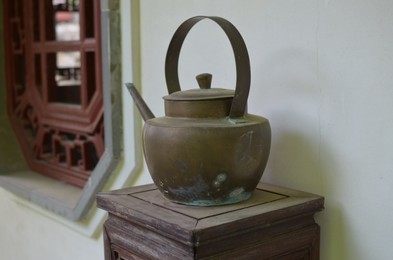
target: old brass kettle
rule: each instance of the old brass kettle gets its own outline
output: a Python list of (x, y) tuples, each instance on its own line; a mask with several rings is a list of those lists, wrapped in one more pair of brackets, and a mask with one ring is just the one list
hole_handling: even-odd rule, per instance
[[(157, 187), (166, 198), (174, 202), (190, 205), (206, 206), (227, 204), (239, 202), (249, 198), (260, 180), (266, 165), (270, 151), (271, 135), (270, 125), (267, 119), (247, 113), (246, 108), (250, 85), (250, 63), (246, 46), (238, 30), (228, 21), (219, 17), (196, 16), (187, 20), (178, 28), (173, 37), (168, 48), (165, 67), (166, 81), (169, 95), (164, 97), (166, 116), (155, 118), (132, 84), (126, 83), (145, 121), (143, 132), (143, 143), (145, 159), (152, 178)], [(203, 74), (196, 77), (201, 88), (181, 91), (178, 76), (178, 62), (181, 46), (190, 29), (199, 21), (206, 18), (216, 22), (226, 33), (231, 43), (235, 56), (237, 75), (235, 91), (210, 87), (211, 79), (211, 74)]]

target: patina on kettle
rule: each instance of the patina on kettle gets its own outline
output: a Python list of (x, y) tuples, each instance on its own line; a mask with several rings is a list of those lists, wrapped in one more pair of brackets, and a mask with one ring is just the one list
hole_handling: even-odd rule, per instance
[[(152, 178), (157, 187), (166, 198), (174, 202), (190, 205), (209, 206), (236, 203), (247, 199), (251, 196), (263, 173), (269, 156), (271, 139), (271, 129), (267, 119), (247, 113), (247, 102), (250, 86), (250, 62), (246, 46), (238, 30), (228, 21), (219, 17), (196, 16), (186, 20), (176, 31), (170, 43), (166, 57), (165, 72), (167, 86), (169, 95), (164, 97), (166, 116), (155, 118), (132, 84), (126, 83), (145, 121), (143, 132), (143, 144), (145, 159)], [(201, 89), (196, 89), (181, 91), (178, 76), (178, 62), (181, 47), (186, 36), (192, 27), (202, 19), (209, 19), (215, 22), (224, 30), (230, 41), (235, 55), (237, 76), (235, 90), (211, 88), (211, 75), (206, 73), (196, 76)]]

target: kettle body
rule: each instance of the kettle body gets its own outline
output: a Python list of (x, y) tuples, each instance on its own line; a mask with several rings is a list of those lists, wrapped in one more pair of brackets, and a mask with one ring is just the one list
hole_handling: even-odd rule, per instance
[[(246, 46), (240, 34), (232, 24), (223, 18), (217, 17), (195, 16), (182, 23), (173, 36), (168, 48), (165, 65), (166, 82), (169, 95), (164, 97), (165, 105), (165, 116), (155, 118), (132, 84), (126, 83), (145, 121), (143, 129), (143, 145), (145, 160), (153, 181), (164, 196), (171, 201), (189, 205), (210, 206), (236, 203), (247, 199), (251, 196), (262, 176), (270, 153), (271, 131), (269, 121), (265, 118), (247, 113), (247, 103), (250, 87), (250, 62)], [(235, 90), (216, 88), (210, 88), (212, 75), (205, 73), (197, 76), (200, 89), (181, 91), (178, 75), (178, 63), (181, 47), (186, 36), (192, 27), (202, 19), (209, 19), (217, 23), (224, 31), (230, 40), (234, 54), (237, 75)]]
[(143, 143), (146, 162), (153, 181), (165, 197), (172, 201), (185, 204), (203, 206), (227, 204), (235, 203), (248, 199), (257, 185), (261, 178), (268, 159), (270, 148), (270, 126), (267, 119), (251, 115), (246, 115), (239, 124), (235, 124), (229, 120), (200, 119), (196, 120), (191, 119), (157, 118), (146, 121), (143, 132)]

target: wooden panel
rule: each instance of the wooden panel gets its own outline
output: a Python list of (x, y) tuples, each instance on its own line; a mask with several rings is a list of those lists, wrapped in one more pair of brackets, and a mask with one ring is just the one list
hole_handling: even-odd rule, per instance
[(130, 221), (139, 225), (144, 226), (149, 229), (154, 230), (159, 233), (161, 233), (169, 238), (177, 240), (188, 244), (193, 243), (193, 235), (192, 237), (193, 230), (197, 222), (195, 219), (185, 216), (164, 208), (155, 206), (146, 202), (142, 203), (140, 199), (135, 198), (128, 196), (123, 196), (121, 195), (117, 196), (99, 195), (97, 198), (97, 206), (104, 209), (117, 216), (127, 221)]
[(97, 194), (97, 206), (109, 212), (109, 217), (105, 224), (111, 246), (115, 245), (144, 259), (319, 259), (319, 227), (315, 222), (313, 218), (314, 213), (323, 209), (323, 197), (311, 194), (260, 183), (251, 200), (232, 205), (207, 207), (186, 206), (170, 202), (161, 195), (154, 185), (148, 185)]
[[(235, 250), (240, 250), (243, 248), (247, 248), (257, 243), (258, 244), (268, 243), (275, 238), (284, 237), (289, 233), (301, 230), (315, 224), (312, 215), (306, 216), (302, 215), (297, 217), (285, 220), (260, 223), (255, 223), (251, 222), (252, 226), (247, 228), (243, 228), (244, 224), (242, 223), (234, 223), (230, 227), (216, 227), (213, 231), (213, 229), (200, 230), (195, 236), (197, 241), (200, 241), (195, 249), (196, 255), (201, 258), (222, 253), (223, 252), (231, 252)], [(224, 228), (227, 233), (223, 233)]]
[(157, 229), (152, 229), (146, 226), (141, 226), (132, 222), (125, 222), (116, 217), (111, 217), (106, 221), (105, 226), (108, 232), (108, 236), (111, 243), (127, 249), (127, 250), (147, 259), (158, 259), (169, 252), (173, 259), (184, 259), (192, 257), (194, 253), (192, 244), (188, 242), (183, 244), (173, 239), (169, 238), (157, 231)]
[(111, 248), (112, 254), (111, 256), (113, 260), (142, 260), (145, 259), (138, 256), (134, 253), (132, 253), (127, 250), (116, 245), (112, 245)]
[(260, 259), (283, 260), (306, 259), (319, 260), (319, 227), (315, 224), (303, 229), (285, 233), (286, 234), (277, 237), (273, 237), (264, 241), (230, 251), (199, 259), (232, 259), (236, 260), (249, 259)]

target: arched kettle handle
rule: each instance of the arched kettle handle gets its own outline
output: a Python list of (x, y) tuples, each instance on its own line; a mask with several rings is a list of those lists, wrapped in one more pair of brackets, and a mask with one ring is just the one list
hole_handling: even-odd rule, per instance
[(204, 19), (209, 19), (215, 22), (223, 29), (230, 41), (234, 54), (236, 65), (236, 72), (237, 74), (235, 92), (229, 116), (232, 118), (236, 118), (241, 117), (245, 114), (250, 87), (251, 77), (249, 55), (244, 41), (238, 30), (228, 21), (220, 17), (210, 16), (197, 16), (189, 19), (182, 23), (176, 31), (169, 45), (166, 58), (165, 69), (166, 82), (169, 94), (181, 90), (178, 75), (178, 62), (181, 48), (187, 34), (196, 23)]

